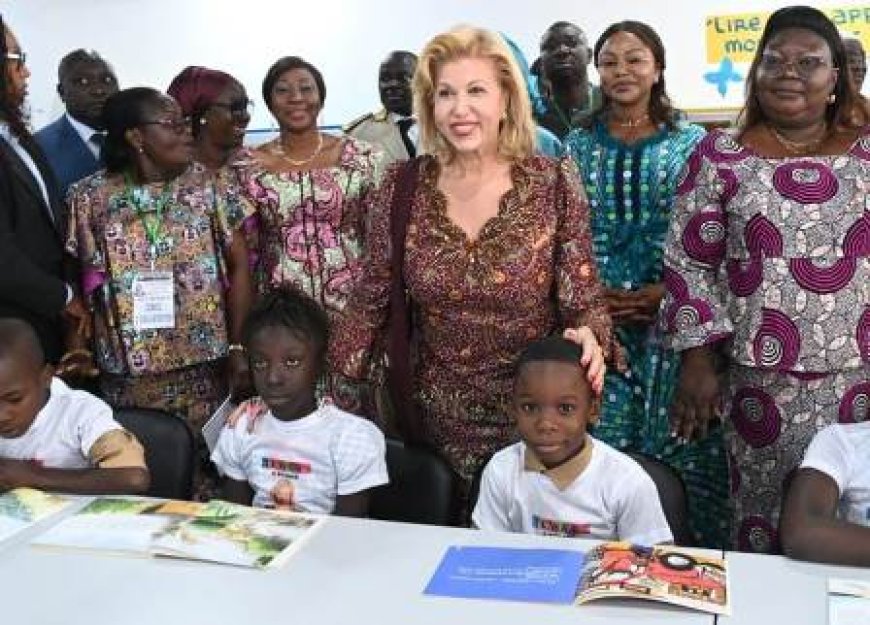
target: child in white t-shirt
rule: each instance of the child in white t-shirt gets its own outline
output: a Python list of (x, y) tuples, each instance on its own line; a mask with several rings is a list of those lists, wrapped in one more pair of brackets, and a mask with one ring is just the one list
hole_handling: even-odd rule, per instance
[(554, 336), (532, 343), (517, 360), (511, 410), (522, 441), (497, 452), (486, 466), (482, 478), (479, 497), (472, 516), (474, 525), (480, 529), (602, 539), (618, 539), (646, 545), (672, 541), (672, 535), (662, 509), (655, 485), (645, 471), (631, 458), (586, 433), (587, 425), (596, 421), (597, 404), (580, 362), (582, 353), (578, 345), (563, 338)]
[(147, 490), (150, 481), (142, 447), (135, 438), (113, 419), (111, 408), (103, 401), (84, 391), (72, 390), (61, 380), (53, 377), (52, 367), (46, 363), (36, 334), (30, 325), (20, 319), (2, 318), (0, 322), (0, 492), (19, 486), (83, 494), (141, 493)]
[(808, 447), (803, 462), (791, 482), (780, 525), (781, 539), (786, 555), (798, 559), (856, 566), (870, 566), (870, 422), (849, 424), (833, 424), (819, 432)]
[(279, 289), (267, 295), (249, 314), (243, 330), (244, 342), (255, 387), (268, 412), (244, 411), (233, 427), (224, 428), (211, 458), (224, 476), (224, 497), (246, 505), (350, 516), (365, 516), (368, 512), (368, 490), (388, 482), (383, 433), (371, 422), (326, 404), (318, 406), (315, 397), (317, 382), (324, 368), (329, 324), (326, 314), (313, 300), (295, 290)]

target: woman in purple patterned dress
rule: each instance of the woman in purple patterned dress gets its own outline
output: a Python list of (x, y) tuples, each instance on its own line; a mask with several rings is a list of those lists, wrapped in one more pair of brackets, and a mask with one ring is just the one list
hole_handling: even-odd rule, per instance
[[(867, 419), (870, 376), (870, 219), (865, 207), (870, 184), (870, 133), (853, 116), (856, 94), (846, 70), (846, 55), (837, 29), (820, 11), (807, 7), (790, 7), (774, 12), (767, 24), (748, 75), (747, 103), (736, 138), (721, 131), (711, 133), (697, 146), (682, 177), (665, 255), (667, 295), (662, 317), (676, 349), (682, 351), (682, 369), (674, 407), (675, 431), (686, 438), (704, 432), (711, 417), (728, 414), (727, 437), (735, 515), (732, 530), (740, 550), (773, 551), (778, 549), (777, 525), (784, 483), (815, 433), (829, 423)], [(717, 354), (724, 355), (728, 379), (717, 378)]]

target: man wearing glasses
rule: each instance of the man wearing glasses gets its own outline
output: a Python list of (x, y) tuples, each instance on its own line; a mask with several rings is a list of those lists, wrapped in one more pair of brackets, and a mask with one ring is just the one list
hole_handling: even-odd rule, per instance
[(103, 108), (108, 97), (118, 91), (118, 82), (112, 69), (96, 52), (79, 49), (66, 55), (59, 64), (57, 91), (66, 108), (65, 114), (38, 132), (35, 137), (45, 153), (58, 180), (63, 197), (71, 184), (95, 172), (103, 166), (100, 154), (104, 138)]
[(27, 130), (23, 110), (30, 73), (25, 63), (26, 57), (14, 35), (4, 24), (0, 15), (0, 30), (4, 36), (0, 40), (0, 317), (18, 317), (30, 323), (38, 334), (48, 362), (57, 363), (63, 351), (62, 316), (72, 323), (71, 328), (83, 336), (90, 332), (89, 316), (80, 299), (75, 297), (65, 276), (62, 234), (64, 224), (63, 205), (49, 166), (41, 150)]

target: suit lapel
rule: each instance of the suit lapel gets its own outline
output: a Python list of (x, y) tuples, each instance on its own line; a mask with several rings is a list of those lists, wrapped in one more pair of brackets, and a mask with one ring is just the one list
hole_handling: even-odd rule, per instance
[(93, 153), (85, 142), (69, 121), (65, 114), (62, 118), (62, 132), (60, 145), (70, 147), (75, 146), (72, 153), (68, 154), (66, 161), (70, 164), (70, 167), (74, 168), (76, 163), (90, 163), (89, 169), (95, 166), (99, 165), (98, 159), (94, 157)]
[(3, 152), (6, 160), (9, 164), (13, 175), (17, 177), (22, 184), (24, 189), (31, 194), (41, 207), (42, 218), (50, 219), (46, 211), (50, 209), (53, 217), (52, 222), (53, 227), (57, 230), (59, 222), (62, 218), (62, 212), (59, 200), (53, 188), (53, 178), (47, 165), (36, 150), (27, 141), (21, 142), (24, 148), (34, 161), (42, 176), (48, 192), (50, 201), (50, 206), (46, 208), (45, 199), (37, 182), (27, 165), (19, 156), (6, 140), (0, 139), (0, 148)]

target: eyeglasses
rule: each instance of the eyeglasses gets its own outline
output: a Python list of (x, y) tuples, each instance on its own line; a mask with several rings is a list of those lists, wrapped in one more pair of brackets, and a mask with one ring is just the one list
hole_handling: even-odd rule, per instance
[(16, 61), (19, 69), (26, 64), (26, 54), (22, 51), (17, 52), (7, 52), (5, 56), (6, 60), (11, 61)]
[[(759, 64), (759, 68), (766, 73), (773, 74), (779, 76), (783, 75), (789, 67), (793, 72), (803, 79), (808, 79), (812, 77), (814, 73), (823, 67), (828, 66), (828, 62), (823, 58), (816, 56), (806, 56), (793, 60), (788, 61), (778, 56), (770, 54), (763, 54)], [(831, 69), (837, 69), (835, 66)]]
[(210, 106), (223, 108), (227, 109), (231, 116), (235, 119), (250, 117), (254, 104), (252, 100), (245, 98), (226, 103), (222, 102), (215, 102)]
[(156, 120), (151, 120), (140, 122), (139, 126), (150, 125), (157, 125), (161, 126), (165, 129), (180, 135), (191, 132), (191, 117), (183, 117), (174, 119), (167, 118)]

